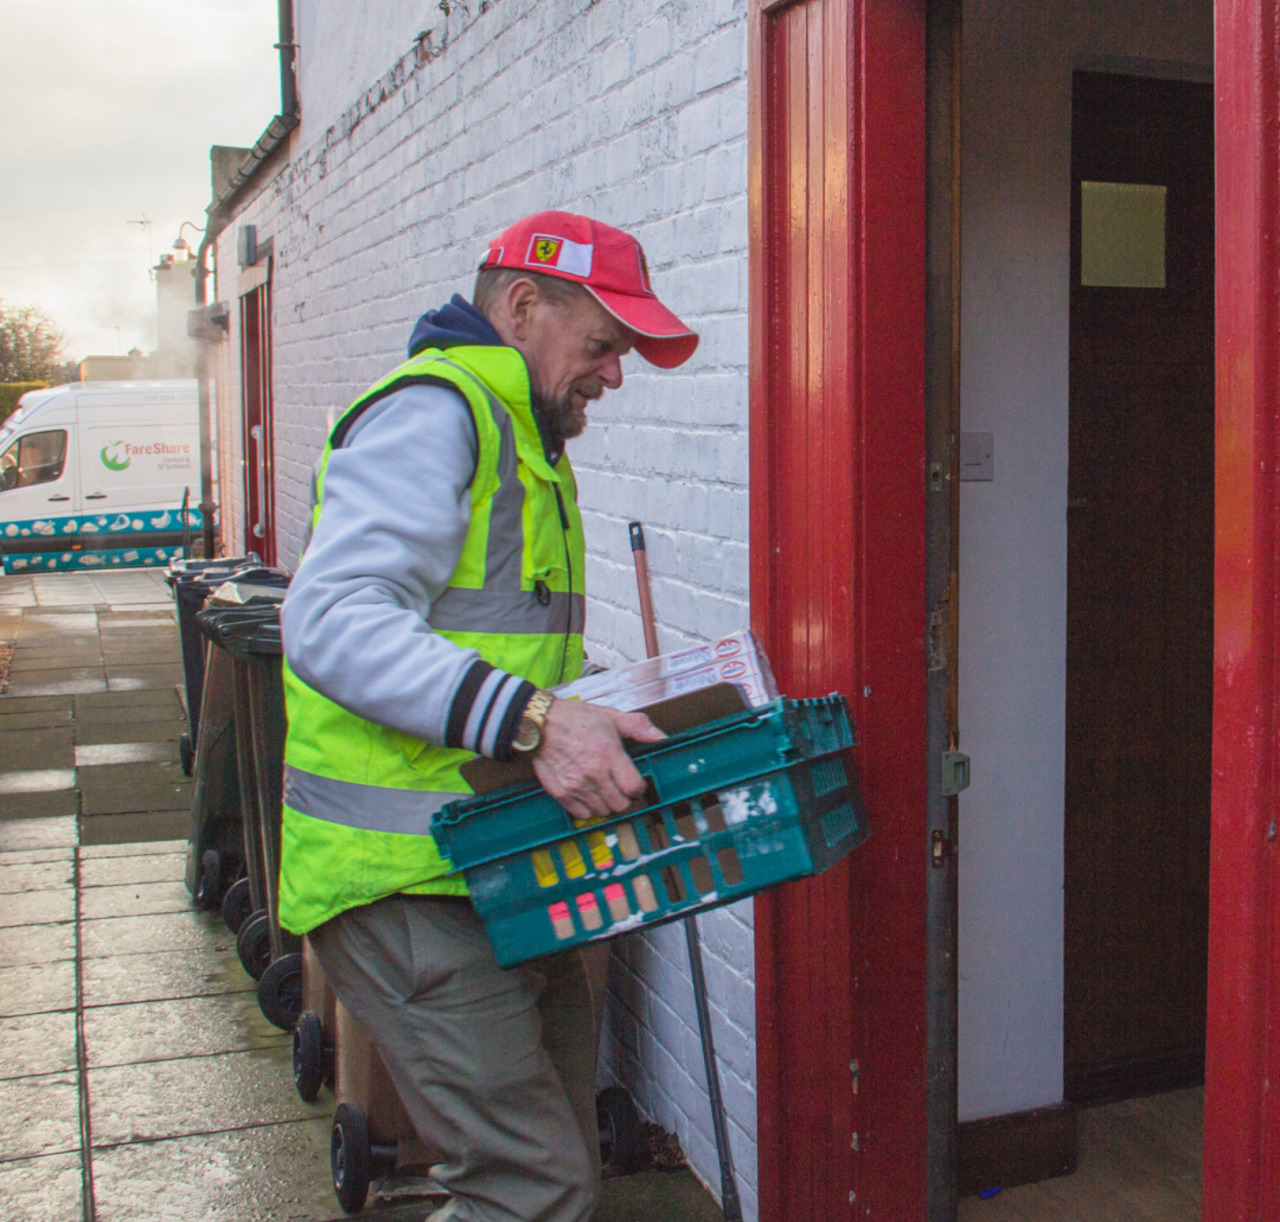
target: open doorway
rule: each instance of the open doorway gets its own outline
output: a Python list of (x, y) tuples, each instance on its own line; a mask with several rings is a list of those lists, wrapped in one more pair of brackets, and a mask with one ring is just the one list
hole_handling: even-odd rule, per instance
[(1078, 71), (1074, 77), (1072, 147), (1072, 262), (1069, 409), (1064, 911), (1064, 1096), (1078, 1105), (1125, 1098), (1203, 1082), (1207, 971), (1213, 657), (1214, 401), (1213, 95), (1206, 83)]

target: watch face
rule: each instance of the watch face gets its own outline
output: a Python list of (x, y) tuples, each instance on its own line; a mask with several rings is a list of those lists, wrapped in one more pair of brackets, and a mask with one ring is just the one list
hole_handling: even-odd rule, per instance
[(522, 717), (518, 725), (513, 744), (519, 750), (532, 750), (539, 744), (541, 737), (541, 731), (539, 726), (532, 718)]

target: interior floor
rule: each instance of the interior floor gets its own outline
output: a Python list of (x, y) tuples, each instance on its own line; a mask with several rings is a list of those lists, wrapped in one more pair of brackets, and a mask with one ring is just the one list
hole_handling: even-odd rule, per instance
[(1084, 1109), (1079, 1114), (1079, 1166), (1074, 1175), (1005, 1190), (987, 1199), (967, 1198), (960, 1203), (959, 1222), (1198, 1222), (1200, 1215), (1201, 1156), (1204, 1088), (1194, 1088)]

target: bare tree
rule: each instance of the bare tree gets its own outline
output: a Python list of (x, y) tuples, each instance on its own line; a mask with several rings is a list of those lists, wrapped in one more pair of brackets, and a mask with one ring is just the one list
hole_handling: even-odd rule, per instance
[(0, 383), (59, 380), (63, 370), (63, 355), (64, 337), (53, 320), (38, 307), (11, 305), (0, 299)]

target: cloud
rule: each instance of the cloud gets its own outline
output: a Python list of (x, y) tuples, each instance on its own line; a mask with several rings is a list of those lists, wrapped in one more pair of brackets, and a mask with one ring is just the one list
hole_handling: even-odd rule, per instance
[[(61, 0), (56, 4), (5, 4), (0, 10), (0, 39), (10, 52), (0, 82), (0, 106), (11, 119), (0, 128), (0, 163), (6, 167), (4, 192), (0, 192), (0, 299), (41, 305), (69, 336), (68, 355), (154, 346), (154, 298), (148, 262), (168, 250), (185, 219), (202, 226), (210, 193), (208, 151), (211, 144), (251, 145), (279, 108), (276, 8), (259, 0), (96, 0)], [(151, 246), (144, 228), (127, 222), (149, 217)]]

